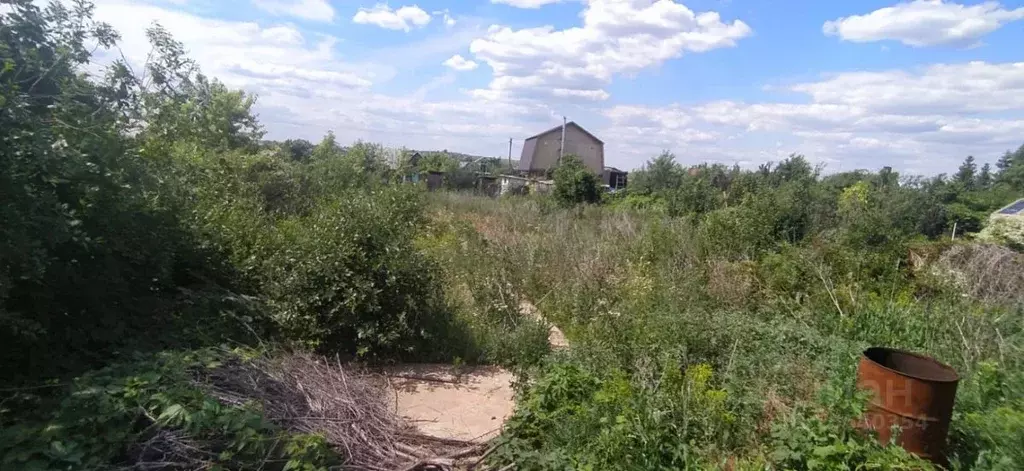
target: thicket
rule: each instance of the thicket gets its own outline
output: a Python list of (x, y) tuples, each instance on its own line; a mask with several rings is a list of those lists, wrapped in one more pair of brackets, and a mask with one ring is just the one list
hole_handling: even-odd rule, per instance
[[(226, 404), (197, 385), (211, 346), (223, 345), (312, 350), (339, 358), (379, 361), (407, 359), (518, 362), (495, 312), (471, 313), (456, 303), (437, 260), (421, 247), (427, 214), (419, 186), (394, 184), (404, 177), (381, 146), (361, 143), (342, 149), (330, 133), (318, 144), (264, 142), (262, 128), (251, 110), (256, 98), (203, 75), (178, 42), (156, 24), (147, 32), (152, 49), (146, 63), (96, 64), (92, 53), (100, 48), (116, 55), (117, 32), (92, 20), (92, 6), (86, 1), (56, 2), (43, 8), (28, 0), (15, 0), (0, 13), (0, 269), (0, 423), (4, 444), (0, 451), (3, 469), (195, 469), (322, 469), (352, 458), (317, 435), (305, 435), (277, 422), (258, 407)], [(525, 321), (518, 339), (543, 329), (537, 321)], [(186, 457), (167, 449), (195, 451)]]
[[(1024, 167), (1024, 148), (1008, 154), (998, 173), (971, 174), (970, 159), (955, 178), (901, 178), (889, 169), (823, 175), (799, 156), (751, 171), (706, 164), (685, 170), (666, 154), (631, 176), (629, 190), (606, 196), (602, 203), (561, 210), (546, 197), (487, 199), (440, 194), (435, 203), (459, 219), (469, 221), (487, 241), (477, 259), (498, 251), (510, 254), (509, 284), (566, 333), (572, 348), (548, 357), (525, 376), (516, 414), (508, 423), (495, 459), (526, 469), (916, 469), (931, 467), (895, 446), (881, 446), (852, 426), (863, 410), (865, 397), (854, 390), (855, 364), (866, 346), (889, 346), (927, 353), (955, 367), (962, 377), (948, 451), (952, 469), (1016, 469), (1024, 464), (1019, 425), (1024, 417), (1024, 306), (1019, 275), (1024, 256), (1003, 246), (977, 243), (989, 213), (1023, 194), (1008, 169)], [(949, 241), (956, 224), (956, 242)]]

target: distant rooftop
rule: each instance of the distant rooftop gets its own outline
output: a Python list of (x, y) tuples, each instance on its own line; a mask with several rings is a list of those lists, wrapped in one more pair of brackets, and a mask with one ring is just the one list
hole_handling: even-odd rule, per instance
[(1024, 215), (1024, 197), (999, 210), (996, 214), (1010, 216), (1020, 216)]

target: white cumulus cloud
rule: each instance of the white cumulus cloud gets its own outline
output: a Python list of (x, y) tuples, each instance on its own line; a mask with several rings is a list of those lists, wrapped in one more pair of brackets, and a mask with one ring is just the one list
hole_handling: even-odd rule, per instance
[(430, 23), (432, 16), (416, 5), (404, 6), (394, 9), (385, 4), (378, 4), (371, 8), (360, 8), (353, 18), (353, 22), (359, 24), (369, 24), (392, 30), (402, 30), (407, 32), (414, 28), (422, 27)]
[[(806, 154), (812, 160), (828, 164), (830, 170), (879, 167), (891, 163), (906, 171), (930, 174), (951, 171), (968, 154), (990, 161), (1007, 149), (1018, 147), (1024, 140), (1024, 62), (1012, 63), (969, 62), (953, 64), (938, 64), (920, 69), (838, 73), (816, 81), (788, 85), (787, 91), (801, 93), (806, 99), (803, 103), (773, 102), (748, 103), (734, 100), (721, 100), (691, 105), (639, 106), (615, 106), (602, 112), (613, 123), (607, 132), (617, 137), (609, 151), (639, 149), (651, 153), (660, 148), (674, 148), (683, 156), (704, 160), (756, 162), (780, 158), (793, 152)], [(778, 154), (769, 153), (767, 142), (784, 141)]]
[(974, 44), (979, 38), (996, 30), (1008, 23), (1024, 19), (1024, 7), (1008, 10), (996, 2), (990, 1), (969, 6), (943, 0), (916, 0), (879, 9), (864, 15), (849, 16), (826, 22), (823, 26), (823, 31), (826, 35), (837, 36), (846, 41), (863, 42), (886, 40), (896, 40), (910, 46), (920, 47), (949, 44), (966, 45)]
[(332, 6), (325, 0), (253, 0), (253, 5), (262, 10), (275, 15), (279, 15), (290, 16), (313, 21), (318, 21), (331, 22), (334, 18), (335, 12)]
[(563, 0), (491, 0), (491, 3), (498, 4), (503, 4), (519, 8), (530, 9), (534, 9), (539, 8), (545, 5), (561, 2)]
[(682, 4), (669, 0), (589, 0), (581, 14), (582, 26), (559, 30), (551, 26), (518, 29), (495, 25), (490, 28), (486, 36), (471, 42), (470, 49), (476, 59), (487, 63), (495, 72), (488, 89), (475, 91), (480, 96), (558, 97), (591, 100), (606, 100), (609, 95), (604, 89), (617, 74), (634, 73), (678, 57), (687, 52), (699, 53), (718, 48), (735, 46), (737, 41), (752, 34), (750, 27), (742, 21), (723, 22), (717, 12), (695, 13)]
[[(96, 0), (95, 19), (111, 24), (122, 36), (119, 47), (137, 72), (151, 50), (144, 32), (154, 22), (158, 22), (185, 46), (188, 55), (197, 61), (204, 73), (230, 86), (258, 95), (255, 108), (271, 139), (303, 138), (316, 141), (332, 128), (342, 144), (362, 139), (395, 147), (406, 146), (419, 149), (450, 149), (481, 155), (505, 155), (508, 144), (505, 138), (495, 140), (494, 136), (526, 136), (550, 126), (553, 114), (544, 104), (483, 100), (467, 96), (433, 98), (449, 79), (442, 75), (410, 95), (379, 93), (373, 86), (391, 80), (396, 71), (395, 64), (384, 62), (351, 62), (336, 49), (340, 41), (332, 37), (304, 31), (291, 24), (270, 24), (214, 18), (180, 10), (171, 6), (146, 4), (133, 0)], [(404, 63), (407, 56), (428, 57), (430, 62), (438, 61), (468, 44), (469, 38), (457, 30), (421, 44), (383, 49), (367, 55)], [(121, 56), (99, 50), (96, 60), (104, 64)]]
[(468, 71), (476, 69), (478, 65), (475, 61), (465, 59), (462, 55), (455, 55), (443, 62), (443, 64), (457, 71)]

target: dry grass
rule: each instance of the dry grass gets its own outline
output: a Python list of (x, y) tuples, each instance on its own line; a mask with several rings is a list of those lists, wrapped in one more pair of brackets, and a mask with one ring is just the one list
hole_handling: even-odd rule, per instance
[(955, 245), (940, 256), (934, 267), (940, 273), (945, 275), (966, 295), (985, 303), (1010, 306), (1024, 304), (1024, 255), (1003, 246), (976, 244), (972, 245)]
[[(456, 440), (443, 440), (421, 435), (397, 416), (384, 377), (343, 365), (339, 361), (304, 353), (293, 353), (278, 357), (263, 357), (247, 361), (234, 359), (212, 370), (205, 376), (197, 379), (197, 383), (222, 403), (236, 405), (254, 402), (262, 405), (266, 417), (289, 431), (322, 435), (344, 458), (343, 469), (378, 470), (417, 470), (465, 468), (479, 463), (479, 456), (485, 452), (484, 445)], [(179, 440), (183, 447), (187, 441)]]

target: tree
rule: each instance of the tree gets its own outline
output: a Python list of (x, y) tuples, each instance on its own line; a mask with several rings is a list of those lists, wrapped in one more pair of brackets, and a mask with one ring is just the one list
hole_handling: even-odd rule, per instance
[(0, 375), (11, 382), (15, 376), (61, 376), (126, 353), (176, 341), (176, 327), (202, 325), (212, 334), (217, 319), (204, 315), (201, 322), (196, 319), (203, 308), (185, 306), (204, 296), (200, 291), (227, 278), (224, 259), (213, 249), (197, 244), (195, 202), (204, 196), (190, 179), (205, 172), (199, 168), (207, 150), (239, 149), (257, 143), (261, 131), (250, 111), (251, 97), (204, 78), (180, 53), (184, 49), (157, 28), (150, 31), (153, 49), (140, 77), (124, 62), (114, 62), (101, 77), (86, 73), (99, 69), (91, 60), (93, 50), (111, 48), (118, 38), (109, 26), (92, 20), (93, 6), (84, 0), (51, 3), (43, 10), (30, 0), (7, 1), (0, 10), (0, 317)]
[(583, 162), (579, 157), (570, 154), (565, 156), (558, 167), (554, 171), (554, 177), (555, 187), (552, 195), (561, 206), (569, 207), (584, 203), (597, 203), (600, 199), (598, 178)]
[(287, 157), (296, 162), (305, 162), (309, 160), (313, 153), (314, 145), (306, 139), (288, 139), (281, 144), (282, 149)]
[(878, 181), (880, 186), (884, 188), (893, 187), (898, 186), (899, 182), (899, 174), (893, 171), (892, 167), (886, 166), (879, 171), (878, 176)]
[(979, 189), (988, 189), (992, 185), (993, 179), (991, 170), (991, 166), (989, 163), (985, 163), (982, 167), (976, 178), (976, 187)]
[(999, 172), (1004, 172), (1009, 169), (1012, 164), (1013, 155), (1010, 151), (1006, 151), (997, 161), (996, 166)]
[(965, 189), (970, 190), (974, 188), (975, 180), (976, 180), (977, 166), (975, 162), (975, 158), (972, 156), (968, 156), (958, 170), (955, 176), (955, 181), (959, 183)]
[(446, 152), (425, 152), (422, 156), (419, 162), (418, 166), (421, 171), (433, 171), (445, 173), (449, 173), (459, 168), (459, 161), (452, 157)]
[(264, 132), (252, 111), (256, 97), (239, 90), (230, 90), (223, 83), (202, 74), (193, 60), (187, 58), (183, 44), (177, 41), (158, 23), (145, 31), (153, 49), (144, 65), (145, 73), (140, 77), (135, 74), (129, 64), (123, 60), (116, 61), (107, 74), (111, 96), (118, 100), (117, 107), (122, 113), (123, 124), (142, 141), (141, 152), (148, 156), (159, 156), (167, 153), (171, 142), (190, 142), (198, 147), (211, 150), (257, 149)]
[(684, 171), (675, 160), (675, 156), (666, 150), (657, 157), (648, 161), (640, 171), (634, 172), (631, 176), (631, 191), (647, 194), (653, 194), (676, 188), (680, 185)]
[(997, 179), (999, 183), (1005, 184), (1017, 191), (1024, 191), (1024, 144), (1015, 151), (1011, 153), (1007, 152), (996, 165), (1001, 168)]
[(792, 154), (776, 166), (771, 172), (771, 182), (773, 186), (778, 186), (790, 182), (808, 182), (816, 178), (818, 172), (811, 165), (803, 155)]
[(337, 143), (336, 138), (332, 130), (328, 132), (321, 141), (311, 151), (311, 157), (315, 160), (326, 160), (340, 156), (340, 148)]

